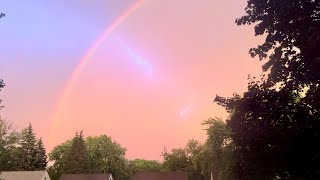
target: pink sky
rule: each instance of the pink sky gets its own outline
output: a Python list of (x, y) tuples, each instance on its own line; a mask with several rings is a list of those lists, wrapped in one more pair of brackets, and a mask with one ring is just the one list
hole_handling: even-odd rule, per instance
[[(51, 2), (46, 4), (33, 0), (36, 5), (29, 24), (25, 24), (26, 20), (17, 15), (10, 17), (10, 13), (16, 12), (24, 5), (18, 5), (9, 0), (5, 0), (7, 18), (0, 21), (0, 34), (5, 38), (6, 46), (1, 45), (1, 58), (0, 76), (8, 84), (1, 94), (5, 108), (0, 112), (3, 117), (14, 122), (19, 129), (31, 122), (38, 137), (42, 136), (48, 151), (54, 146), (73, 137), (76, 131), (83, 129), (86, 136), (91, 135), (107, 134), (127, 149), (128, 159), (140, 158), (161, 160), (161, 153), (164, 147), (171, 148), (183, 147), (189, 139), (193, 138), (203, 142), (206, 136), (202, 122), (210, 117), (225, 117), (225, 111), (212, 102), (216, 94), (230, 96), (235, 92), (243, 92), (246, 88), (248, 74), (259, 75), (261, 62), (252, 60), (247, 51), (260, 42), (254, 36), (253, 27), (237, 27), (234, 20), (244, 14), (245, 0), (218, 1), (206, 0), (201, 1), (163, 0), (146, 0), (117, 27), (97, 49), (72, 85), (71, 93), (65, 98), (62, 106), (61, 98), (74, 69), (87, 51), (111, 23), (127, 10), (134, 1), (104, 2), (97, 0), (89, 1), (73, 1), (63, 4), (64, 1)], [(32, 22), (42, 28), (32, 29)], [(58, 20), (51, 21), (42, 17)]]

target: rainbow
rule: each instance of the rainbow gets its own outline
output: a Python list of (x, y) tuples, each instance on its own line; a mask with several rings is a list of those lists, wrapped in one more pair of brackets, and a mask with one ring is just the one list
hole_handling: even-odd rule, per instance
[(52, 122), (49, 137), (50, 140), (52, 138), (53, 132), (52, 132), (55, 126), (56, 127), (58, 122), (57, 121), (65, 106), (68, 98), (69, 97), (72, 90), (80, 75), (89, 62), (90, 58), (96, 51), (106, 39), (106, 38), (110, 36), (113, 31), (120, 25), (135, 11), (142, 5), (145, 0), (137, 0), (116, 19), (113, 21), (111, 25), (107, 26), (105, 30), (102, 34), (95, 42), (86, 52), (82, 58), (81, 59), (79, 63), (75, 68), (67, 82), (62, 92), (62, 96), (59, 98), (56, 110), (54, 116), (53, 115), (54, 119), (50, 122)]

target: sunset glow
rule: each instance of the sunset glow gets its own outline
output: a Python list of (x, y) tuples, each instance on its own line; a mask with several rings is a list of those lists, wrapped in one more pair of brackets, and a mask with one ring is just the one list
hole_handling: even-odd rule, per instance
[(7, 85), (1, 92), (2, 103), (5, 107), (1, 112), (1, 116), (13, 122), (21, 129), (31, 122), (37, 135), (43, 139), (48, 152), (55, 146), (73, 137), (76, 131), (83, 130), (85, 136), (107, 134), (127, 149), (128, 159), (140, 158), (162, 160), (161, 153), (165, 147), (170, 149), (184, 146), (187, 141), (192, 138), (203, 141), (207, 135), (201, 122), (215, 116), (224, 118), (227, 114), (223, 108), (213, 103), (215, 95), (230, 96), (236, 91), (240, 93), (246, 91), (248, 74), (259, 75), (261, 71), (261, 63), (253, 60), (248, 53), (249, 48), (253, 47), (259, 43), (259, 38), (254, 38), (254, 30), (249, 27), (238, 27), (234, 22), (236, 18), (241, 16), (246, 5), (246, 0), (226, 1), (205, 0), (201, 1), (165, 0), (104, 0), (67, 0), (48, 1), (33, 0), (27, 3), (16, 0), (3, 0), (2, 5), (6, 17), (0, 22), (0, 32), (2, 40), (0, 46), (0, 77)]

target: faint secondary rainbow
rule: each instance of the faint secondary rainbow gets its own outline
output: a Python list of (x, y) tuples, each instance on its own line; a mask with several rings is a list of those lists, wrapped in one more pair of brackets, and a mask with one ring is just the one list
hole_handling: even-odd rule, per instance
[(118, 38), (119, 44), (120, 42), (121, 47), (123, 47), (128, 55), (133, 59), (134, 63), (138, 65), (144, 69), (147, 74), (149, 79), (152, 79), (153, 73), (153, 69), (151, 63), (150, 63), (145, 59), (141, 56), (137, 54), (120, 38)]
[(60, 98), (59, 99), (52, 123), (49, 136), (51, 142), (52, 136), (52, 131), (54, 127), (56, 127), (58, 118), (65, 106), (67, 100), (72, 90), (80, 75), (89, 62), (90, 58), (106, 39), (119, 25), (124, 22), (126, 18), (130, 16), (134, 11), (142, 5), (145, 0), (137, 0), (116, 19), (113, 21), (111, 25), (107, 26), (107, 27), (103, 33), (87, 51), (81, 59), (79, 63), (75, 68), (67, 82)]

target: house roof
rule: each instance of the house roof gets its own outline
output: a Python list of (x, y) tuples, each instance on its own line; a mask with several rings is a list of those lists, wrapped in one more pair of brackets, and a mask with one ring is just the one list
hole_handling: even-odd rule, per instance
[(60, 177), (59, 180), (109, 180), (110, 176), (111, 177), (113, 176), (109, 173), (104, 173), (106, 174), (65, 174)]
[(134, 180), (188, 180), (188, 178), (187, 173), (183, 172), (139, 172), (134, 175)]
[(45, 171), (5, 171), (0, 173), (0, 179), (11, 180), (39, 180), (43, 177), (44, 177), (47, 172)]

